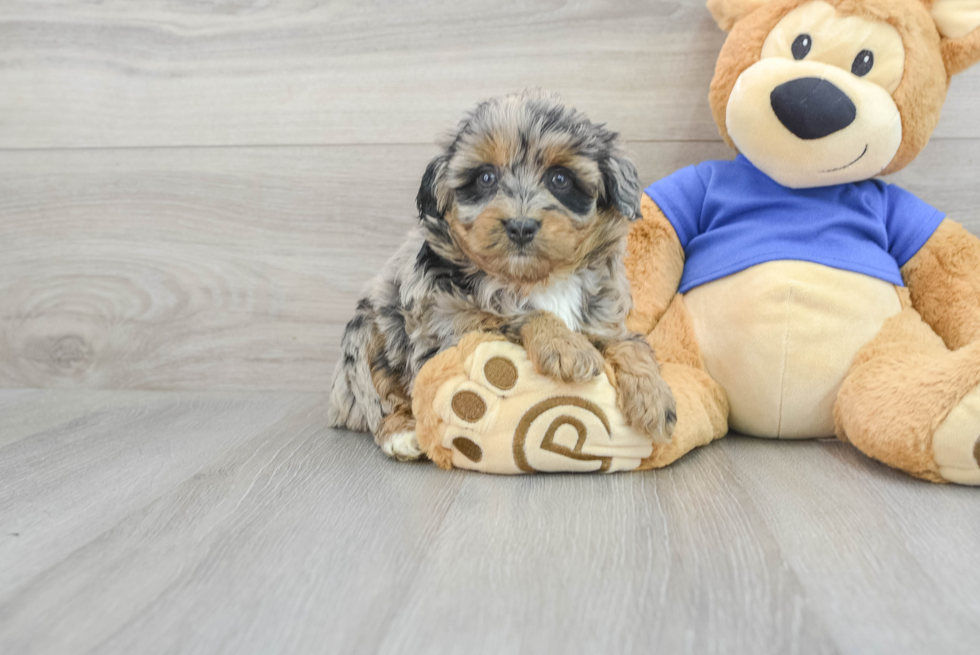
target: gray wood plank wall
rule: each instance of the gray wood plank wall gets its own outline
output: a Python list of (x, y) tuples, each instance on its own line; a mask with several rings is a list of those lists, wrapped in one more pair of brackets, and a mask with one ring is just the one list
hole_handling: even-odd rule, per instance
[[(9, 0), (0, 5), (0, 387), (162, 389), (323, 389), (328, 382), (342, 328), (360, 287), (394, 249), (414, 219), (413, 199), (425, 164), (462, 112), (484, 97), (533, 85), (549, 88), (623, 134), (646, 182), (703, 159), (732, 156), (717, 136), (705, 96), (723, 36), (700, 1), (599, 0), (490, 3), (465, 0), (338, 2), (291, 0), (44, 2)], [(980, 69), (955, 78), (940, 127), (925, 154), (894, 179), (980, 232), (980, 120)]]

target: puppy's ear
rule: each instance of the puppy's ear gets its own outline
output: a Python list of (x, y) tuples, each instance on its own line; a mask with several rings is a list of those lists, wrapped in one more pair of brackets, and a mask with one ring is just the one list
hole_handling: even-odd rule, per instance
[(935, 0), (930, 7), (930, 12), (940, 34), (942, 53), (947, 70), (950, 75), (956, 74), (975, 64), (980, 58), (980, 0)]
[(641, 218), (640, 200), (641, 194), (640, 183), (637, 171), (633, 164), (626, 158), (618, 156), (611, 156), (599, 161), (599, 168), (602, 176), (604, 188), (599, 203), (601, 208), (607, 208), (613, 206), (625, 217), (631, 221)]
[(707, 8), (712, 15), (719, 27), (726, 32), (731, 30), (737, 22), (743, 19), (755, 10), (768, 2), (770, 0), (707, 0)]
[(420, 220), (430, 216), (442, 219), (445, 209), (439, 199), (438, 186), (444, 174), (449, 159), (444, 154), (434, 158), (428, 165), (423, 176), (416, 200)]

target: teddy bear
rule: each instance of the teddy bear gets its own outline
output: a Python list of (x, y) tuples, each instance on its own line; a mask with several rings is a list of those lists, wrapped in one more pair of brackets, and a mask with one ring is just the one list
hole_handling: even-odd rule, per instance
[[(906, 167), (926, 145), (938, 121), (952, 76), (980, 60), (980, 0), (708, 0), (708, 10), (728, 36), (718, 59), (708, 98), (721, 135), (738, 153), (734, 161), (709, 161), (683, 169), (648, 186), (642, 199), (643, 218), (630, 230), (627, 263), (634, 303), (627, 326), (647, 336), (677, 402), (678, 420), (669, 444), (655, 443), (625, 428), (615, 406), (616, 379), (610, 370), (589, 384), (570, 389), (536, 374), (520, 347), (477, 333), (427, 363), (418, 379), (413, 403), (421, 446), (438, 465), (495, 472), (643, 470), (662, 467), (732, 431), (758, 437), (789, 439), (837, 437), (887, 465), (924, 480), (980, 486), (980, 240), (938, 210), (900, 188), (876, 179)], [(506, 370), (504, 389), (487, 371)]]

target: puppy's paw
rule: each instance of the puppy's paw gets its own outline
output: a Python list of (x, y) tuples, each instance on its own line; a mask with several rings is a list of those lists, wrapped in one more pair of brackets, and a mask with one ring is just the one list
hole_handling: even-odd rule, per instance
[(670, 442), (673, 431), (677, 421), (676, 403), (673, 394), (664, 380), (658, 375), (636, 375), (628, 371), (617, 371), (617, 402), (626, 422), (636, 430), (650, 436), (656, 442), (665, 444)]
[(393, 434), (381, 445), (382, 451), (388, 456), (402, 462), (414, 461), (422, 458), (424, 454), (418, 442), (415, 431), (407, 431)]
[(604, 358), (585, 336), (568, 330), (556, 331), (546, 335), (536, 335), (525, 344), (528, 356), (538, 372), (550, 378), (573, 383), (586, 382), (596, 377), (603, 371)]

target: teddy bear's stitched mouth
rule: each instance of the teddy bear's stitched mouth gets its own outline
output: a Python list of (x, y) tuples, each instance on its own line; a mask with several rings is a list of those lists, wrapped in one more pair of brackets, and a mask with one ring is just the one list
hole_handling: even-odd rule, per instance
[(866, 144), (864, 149), (860, 156), (850, 163), (844, 166), (832, 169), (821, 171), (824, 173), (836, 172), (847, 169), (855, 164), (863, 158), (868, 151), (869, 147), (869, 144)]

